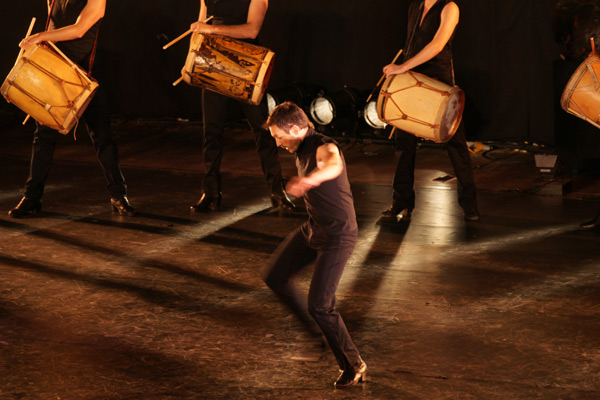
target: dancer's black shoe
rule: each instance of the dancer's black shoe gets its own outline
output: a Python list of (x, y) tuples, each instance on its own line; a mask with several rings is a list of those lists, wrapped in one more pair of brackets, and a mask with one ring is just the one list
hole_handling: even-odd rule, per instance
[(111, 198), (110, 202), (111, 204), (112, 211), (117, 212), (121, 215), (128, 216), (135, 216), (135, 210), (130, 204), (126, 196), (122, 196), (117, 198), (115, 197)]
[(360, 361), (354, 366), (342, 371), (342, 373), (334, 384), (335, 388), (345, 388), (356, 384), (357, 383), (366, 381), (366, 375), (367, 365), (363, 360), (359, 358)]

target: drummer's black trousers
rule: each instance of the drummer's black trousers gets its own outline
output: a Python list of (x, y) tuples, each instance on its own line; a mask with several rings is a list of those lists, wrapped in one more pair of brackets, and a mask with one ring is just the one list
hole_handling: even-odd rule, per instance
[[(95, 148), (97, 156), (108, 184), (108, 190), (111, 197), (116, 198), (126, 195), (126, 184), (121, 170), (117, 147), (112, 137), (110, 126), (109, 111), (107, 95), (101, 84), (81, 118), (87, 124), (90, 137)], [(44, 191), (45, 183), (49, 173), (57, 140), (60, 133), (43, 125), (38, 124), (34, 135), (29, 176), (25, 185), (25, 197), (32, 199), (41, 199)]]
[(223, 137), (224, 128), (228, 118), (227, 111), (231, 103), (238, 103), (254, 132), (256, 148), (260, 159), (262, 170), (265, 176), (268, 188), (271, 193), (279, 193), (282, 189), (282, 173), (276, 143), (266, 128), (266, 120), (268, 116), (266, 101), (257, 106), (241, 102), (205, 89), (204, 88), (202, 101), (204, 125), (203, 132), (203, 155), (205, 172), (202, 183), (202, 191), (208, 195), (215, 196), (221, 191), (221, 178), (220, 169), (223, 153), (224, 142)]
[[(406, 208), (412, 210), (415, 206), (414, 174), (418, 137), (398, 129), (395, 136), (395, 149), (398, 156), (398, 160), (393, 181), (393, 196), (392, 200), (394, 208), (398, 210)], [(477, 210), (476, 189), (474, 182), (470, 155), (467, 145), (464, 124), (461, 122), (457, 131), (450, 141), (444, 144), (454, 169), (457, 180), (458, 198), (459, 205), (465, 210)]]

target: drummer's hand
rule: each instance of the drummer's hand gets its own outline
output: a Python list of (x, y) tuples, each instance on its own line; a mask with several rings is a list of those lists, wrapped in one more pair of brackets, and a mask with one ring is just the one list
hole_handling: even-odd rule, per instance
[(43, 41), (40, 33), (36, 34), (35, 34), (23, 39), (19, 44), (19, 47), (26, 49), (30, 47)]
[(386, 66), (383, 69), (384, 74), (387, 76), (395, 75), (404, 73), (408, 71), (408, 68), (407, 68), (403, 65), (390, 64)]
[(213, 26), (199, 21), (198, 21), (190, 25), (191, 30), (195, 33), (199, 33), (210, 34), (212, 31)]

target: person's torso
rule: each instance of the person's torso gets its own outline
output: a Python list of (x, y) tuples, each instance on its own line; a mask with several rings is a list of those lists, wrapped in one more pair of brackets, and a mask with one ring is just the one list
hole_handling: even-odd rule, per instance
[[(347, 176), (345, 160), (338, 145), (343, 164), (343, 171), (339, 176), (331, 180), (324, 182), (319, 186), (308, 191), (303, 196), (310, 219), (315, 230), (321, 229), (329, 237), (354, 236), (357, 231), (357, 225), (353, 197)], [(335, 141), (310, 129), (296, 153), (296, 163), (300, 177), (308, 176), (317, 166), (316, 161), (317, 148), (326, 143), (333, 143), (337, 145)]]
[[(248, 13), (251, 0), (205, 0), (205, 4), (207, 9), (207, 17), (213, 16), (213, 20), (209, 23), (217, 25), (237, 25), (246, 24), (248, 17)], [(258, 39), (237, 39), (254, 44), (258, 44)]]
[[(67, 41), (57, 42), (57, 46), (62, 50), (69, 59), (87, 69), (87, 63), (94, 47), (101, 20), (98, 20), (81, 38)], [(87, 0), (55, 0), (52, 10), (51, 19), (52, 29), (56, 29), (75, 24), (81, 12), (87, 4)]]
[(214, 19), (226, 25), (239, 25), (247, 22), (248, 11), (251, 0), (205, 0), (205, 4), (207, 8), (207, 17), (212, 15)]
[[(443, 9), (451, 0), (438, 0), (431, 8), (425, 16), (421, 25), (421, 20), (424, 9), (424, 0), (419, 0), (411, 3), (408, 15), (407, 42), (405, 47), (404, 58), (406, 60), (414, 56), (418, 53), (429, 43), (433, 40), (441, 24), (441, 14)], [(448, 41), (440, 53), (427, 62), (415, 68), (414, 71), (436, 78), (448, 84), (453, 85), (452, 62), (452, 41), (454, 32), (452, 36)]]

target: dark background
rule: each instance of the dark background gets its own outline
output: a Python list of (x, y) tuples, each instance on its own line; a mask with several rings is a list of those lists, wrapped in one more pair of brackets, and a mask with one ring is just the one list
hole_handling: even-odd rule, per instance
[[(456, 0), (462, 11), (454, 42), (456, 79), (467, 95), (465, 118), (469, 139), (490, 142), (539, 144), (560, 153), (573, 167), (582, 167), (588, 160), (600, 158), (600, 136), (597, 128), (562, 111), (559, 104), (560, 95), (567, 81), (586, 53), (570, 54), (562, 61), (560, 53), (566, 54), (563, 36), (557, 33), (557, 19), (561, 21), (563, 32), (573, 24), (574, 12), (581, 4), (597, 4), (598, 0), (502, 0)], [(399, 49), (404, 46), (408, 0), (272, 0), (260, 37), (261, 43), (276, 52), (276, 62), (269, 89), (277, 89), (298, 81), (315, 84), (332, 93), (346, 86), (369, 92), (380, 77), (382, 67), (391, 61)], [(162, 50), (163, 45), (187, 30), (198, 14), (200, 0), (176, 0), (169, 2), (153, 0), (108, 0), (106, 17), (102, 25), (97, 66), (109, 74), (113, 115), (129, 119), (184, 119), (201, 120), (200, 89), (183, 84), (173, 87), (172, 82), (179, 78), (190, 40), (184, 40), (167, 50)], [(22, 0), (1, 6), (4, 19), (0, 44), (0, 73), (7, 75), (15, 61), (20, 40), (25, 34), (32, 16), (39, 18), (34, 32), (43, 29), (46, 11), (44, 0)], [(1, 118), (9, 120), (18, 113), (11, 104), (0, 102)], [(581, 37), (578, 45), (585, 47), (590, 37)], [(596, 8), (592, 7), (593, 12), (585, 11), (586, 17), (595, 16)], [(584, 22), (598, 26), (599, 19)]]

